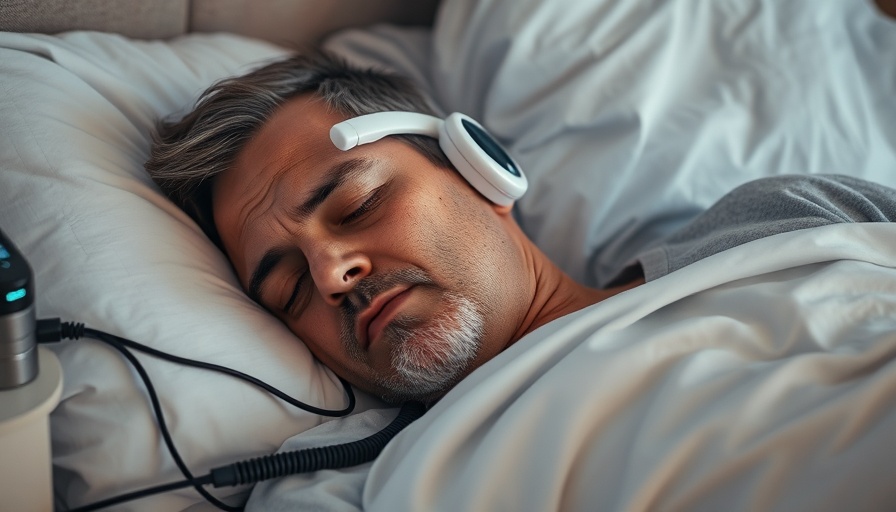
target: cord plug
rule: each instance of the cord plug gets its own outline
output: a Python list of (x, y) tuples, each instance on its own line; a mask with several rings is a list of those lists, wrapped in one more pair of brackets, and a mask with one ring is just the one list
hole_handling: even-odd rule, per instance
[(61, 320), (58, 318), (52, 318), (48, 319), (39, 319), (37, 322), (36, 331), (36, 335), (38, 343), (46, 343), (57, 342), (62, 339), (61, 328)]
[(58, 318), (49, 318), (47, 319), (38, 319), (36, 327), (36, 335), (38, 343), (49, 343), (61, 341), (63, 339), (72, 339), (76, 340), (84, 335), (84, 323), (63, 322)]

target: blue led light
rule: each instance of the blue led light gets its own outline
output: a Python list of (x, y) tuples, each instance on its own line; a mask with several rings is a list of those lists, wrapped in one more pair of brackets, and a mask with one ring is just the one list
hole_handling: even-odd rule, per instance
[(4, 246), (0, 245), (0, 259), (6, 259), (10, 258), (10, 254)]
[(20, 289), (9, 292), (6, 295), (6, 302), (13, 302), (20, 299), (24, 298), (26, 295), (26, 288), (20, 288)]

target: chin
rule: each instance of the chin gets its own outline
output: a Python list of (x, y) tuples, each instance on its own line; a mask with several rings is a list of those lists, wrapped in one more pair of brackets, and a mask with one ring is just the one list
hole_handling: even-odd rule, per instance
[(413, 400), (431, 402), (440, 398), (458, 382), (472, 371), (472, 366), (481, 349), (484, 320), (479, 308), (469, 299), (453, 295), (448, 297), (446, 306), (422, 325), (406, 326), (408, 322), (396, 321), (387, 328), (391, 349), (392, 375), (377, 382), (378, 386), (386, 391), (382, 394), (384, 399), (390, 402)]

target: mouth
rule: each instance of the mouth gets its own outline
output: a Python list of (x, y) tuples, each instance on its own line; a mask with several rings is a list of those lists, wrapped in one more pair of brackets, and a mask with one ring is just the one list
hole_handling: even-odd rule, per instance
[(356, 324), (356, 335), (363, 350), (368, 350), (372, 342), (377, 339), (388, 324), (396, 315), (401, 306), (409, 296), (409, 292), (413, 286), (407, 285), (401, 285), (388, 290), (377, 295), (370, 303), (358, 316)]

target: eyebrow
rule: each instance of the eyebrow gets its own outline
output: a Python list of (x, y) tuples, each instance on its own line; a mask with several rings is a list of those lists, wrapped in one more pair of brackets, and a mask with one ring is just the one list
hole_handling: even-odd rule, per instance
[[(290, 214), (299, 220), (306, 219), (336, 190), (350, 178), (358, 175), (370, 169), (374, 164), (372, 160), (365, 158), (353, 158), (336, 164), (327, 171), (323, 182), (312, 191), (308, 199), (291, 209)], [(287, 253), (287, 249), (283, 247), (274, 247), (265, 252), (263, 256), (252, 272), (247, 293), (256, 302), (261, 303), (261, 289), (265, 281)]]

